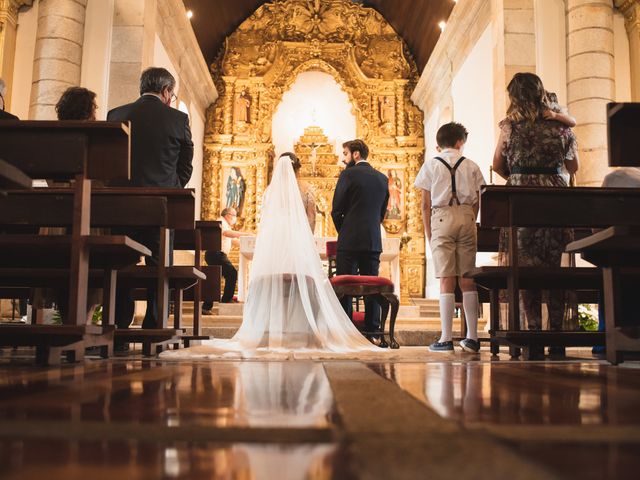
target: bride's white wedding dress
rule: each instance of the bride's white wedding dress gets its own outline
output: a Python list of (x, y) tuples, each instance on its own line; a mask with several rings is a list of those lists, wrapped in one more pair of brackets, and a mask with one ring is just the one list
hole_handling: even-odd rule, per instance
[(185, 349), (166, 351), (160, 355), (164, 358), (357, 358), (365, 358), (373, 354), (377, 356), (384, 355), (387, 351), (374, 346), (358, 332), (342, 308), (323, 269), (308, 222), (290, 159), (282, 156), (277, 162), (272, 179), (264, 198), (256, 242), (247, 298), (244, 308), (242, 324), (233, 338), (205, 341), (201, 345)]

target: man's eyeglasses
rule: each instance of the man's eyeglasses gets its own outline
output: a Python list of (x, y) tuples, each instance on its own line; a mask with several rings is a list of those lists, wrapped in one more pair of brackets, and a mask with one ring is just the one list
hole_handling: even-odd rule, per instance
[(176, 103), (178, 98), (176, 94), (172, 92), (171, 95), (171, 103)]

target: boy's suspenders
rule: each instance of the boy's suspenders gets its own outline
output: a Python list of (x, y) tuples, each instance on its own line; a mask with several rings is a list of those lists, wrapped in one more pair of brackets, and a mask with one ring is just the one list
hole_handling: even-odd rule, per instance
[(455, 174), (457, 169), (465, 158), (463, 155), (456, 163), (453, 168), (443, 159), (439, 157), (433, 157), (442, 163), (449, 171), (451, 175), (452, 192), (452, 196), (449, 202), (449, 206), (452, 206), (455, 199), (456, 204), (460, 206), (460, 202), (457, 196)]

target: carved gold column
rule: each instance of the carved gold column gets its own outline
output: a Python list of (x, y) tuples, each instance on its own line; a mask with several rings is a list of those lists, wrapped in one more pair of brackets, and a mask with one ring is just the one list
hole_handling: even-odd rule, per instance
[(396, 136), (406, 136), (405, 117), (405, 88), (406, 82), (398, 82), (396, 86), (396, 115), (397, 119)]
[(233, 113), (234, 91), (234, 85), (235, 79), (230, 77), (223, 77), (224, 83), (224, 107), (223, 122), (224, 126), (223, 128), (224, 134), (232, 134), (233, 128)]
[(0, 78), (4, 79), (7, 85), (7, 89), (5, 103), (7, 108), (10, 103), (12, 87), (11, 82), (13, 76), (15, 55), (18, 12), (19, 8), (23, 6), (31, 6), (34, 0), (0, 0)]
[(636, 102), (640, 101), (640, 0), (615, 0), (615, 4), (625, 17), (625, 25), (629, 39), (631, 78), (631, 87), (632, 101)]

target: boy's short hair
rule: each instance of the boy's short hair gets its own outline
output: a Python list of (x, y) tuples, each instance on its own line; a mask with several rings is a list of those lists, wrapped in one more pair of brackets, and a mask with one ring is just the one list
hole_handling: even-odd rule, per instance
[(457, 142), (461, 140), (466, 143), (468, 132), (462, 124), (454, 122), (450, 122), (441, 126), (437, 132), (436, 137), (437, 145), (441, 148), (453, 148)]
[(369, 153), (369, 149), (365, 142), (359, 139), (348, 141), (342, 144), (343, 148), (347, 148), (352, 154), (356, 151), (360, 153), (360, 157), (364, 160), (368, 159), (367, 158)]

